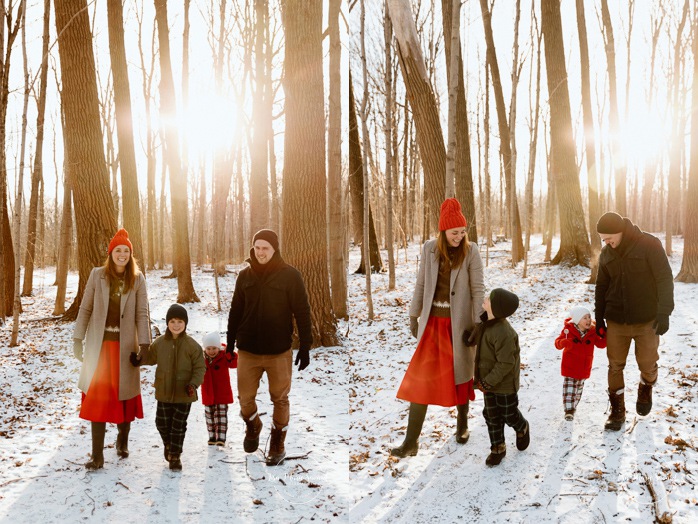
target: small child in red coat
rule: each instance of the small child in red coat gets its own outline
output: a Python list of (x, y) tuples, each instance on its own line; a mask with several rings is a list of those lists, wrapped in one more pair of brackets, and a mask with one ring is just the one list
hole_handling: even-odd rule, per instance
[(606, 344), (605, 334), (601, 336), (597, 335), (590, 310), (582, 306), (576, 306), (570, 310), (570, 317), (566, 319), (561, 333), (555, 341), (555, 347), (559, 350), (563, 350), (561, 369), (561, 373), (564, 378), (563, 387), (563, 401), (566, 420), (573, 420), (576, 408), (581, 398), (585, 380), (590, 376), (593, 360), (594, 347), (605, 348)]
[(228, 404), (233, 404), (233, 396), (230, 379), (230, 368), (237, 368), (237, 353), (228, 354), (222, 346), (219, 332), (210, 332), (204, 336), (203, 340), (206, 368), (202, 389), (202, 401), (205, 407), (205, 413), (207, 428), (209, 435), (208, 445), (224, 446), (226, 441)]

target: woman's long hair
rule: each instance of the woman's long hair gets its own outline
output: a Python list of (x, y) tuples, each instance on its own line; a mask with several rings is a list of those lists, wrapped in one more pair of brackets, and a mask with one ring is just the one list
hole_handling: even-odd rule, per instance
[[(137, 261), (131, 253), (123, 275), (124, 283), (124, 291), (128, 291), (132, 289), (135, 284), (136, 279), (140, 271)], [(110, 284), (116, 279), (121, 278), (121, 275), (117, 272), (115, 264), (110, 253), (109, 253), (104, 264), (105, 274)]]
[(437, 246), (439, 253), (440, 264), (448, 263), (452, 269), (460, 267), (467, 255), (470, 248), (467, 233), (452, 255), (449, 252), (449, 245), (445, 231), (439, 231), (437, 239)]

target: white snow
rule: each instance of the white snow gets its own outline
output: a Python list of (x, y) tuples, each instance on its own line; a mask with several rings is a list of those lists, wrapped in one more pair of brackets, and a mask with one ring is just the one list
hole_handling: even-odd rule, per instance
[[(510, 321), (521, 337), (522, 357), (520, 408), (531, 424), (532, 445), (524, 452), (515, 450), (513, 429), (506, 428), (508, 452), (500, 467), (488, 468), (483, 462), (490, 449), (479, 391), (470, 413), (471, 439), (464, 445), (455, 444), (455, 408), (429, 407), (417, 457), (398, 460), (389, 457), (388, 447), (402, 442), (408, 405), (394, 396), (416, 345), (409, 333), (408, 309), (417, 269), (418, 245), (398, 251), (397, 288), (388, 292), (388, 274), (373, 275), (375, 321), (367, 322), (363, 276), (351, 273), (358, 265), (358, 251), (352, 248), (349, 268), (350, 320), (338, 323), (345, 347), (314, 349), (310, 368), (294, 375), (287, 451), (290, 456), (309, 455), (272, 469), (260, 463), (260, 453), (248, 455), (242, 450), (243, 424), (237, 416), (237, 403), (230, 407), (227, 447), (209, 447), (201, 402), (193, 406), (184, 447), (182, 473), (168, 470), (154, 423), (153, 368), (143, 370), (144, 419), (132, 424), (129, 458), (118, 460), (114, 448), (115, 426), (108, 426), (104, 470), (87, 474), (82, 466), (90, 450), (89, 423), (79, 419), (78, 362), (72, 357), (71, 338), (73, 324), (42, 320), (51, 313), (55, 294), (53, 268), (36, 272), (34, 295), (24, 299), (20, 347), (8, 348), (11, 320), (0, 332), (0, 522), (59, 522), (85, 520), (120, 522), (209, 522), (215, 519), (236, 522), (394, 522), (653, 522), (655, 508), (642, 473), (649, 473), (667, 498), (658, 505), (672, 512), (674, 523), (698, 522), (698, 502), (694, 488), (698, 478), (698, 414), (694, 393), (698, 379), (698, 358), (695, 338), (697, 286), (675, 282), (676, 307), (660, 347), (660, 377), (649, 417), (637, 417), (634, 408), (639, 373), (631, 353), (626, 371), (628, 419), (621, 433), (603, 432), (603, 423), (607, 415), (605, 350), (598, 350), (574, 422), (564, 421), (561, 396), (560, 353), (552, 346), (567, 311), (575, 303), (593, 307), (593, 286), (587, 285), (588, 269), (552, 267), (542, 263), (544, 248), (534, 236), (528, 278), (521, 279), (522, 267), (510, 268), (507, 242), (492, 248), (485, 274), (487, 289), (504, 286), (520, 295), (521, 305)], [(237, 266), (231, 275), (220, 280), (223, 311), (217, 312), (212, 273), (194, 268), (193, 278), (201, 303), (187, 304), (190, 334), (200, 339), (207, 330), (224, 329)], [(152, 271), (147, 275), (152, 319), (163, 330), (165, 310), (176, 299), (176, 281), (161, 279), (168, 271)], [(263, 383), (258, 398), (265, 425), (261, 443), (268, 437), (271, 405)], [(683, 240), (675, 237), (671, 264), (676, 275), (681, 263)], [(68, 301), (76, 291), (77, 275), (70, 274)]]

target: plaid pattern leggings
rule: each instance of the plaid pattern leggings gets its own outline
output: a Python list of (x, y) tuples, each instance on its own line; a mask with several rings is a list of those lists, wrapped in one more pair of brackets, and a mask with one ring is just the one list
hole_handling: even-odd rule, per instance
[(484, 393), (484, 406), (483, 413), (488, 429), (491, 445), (496, 446), (505, 442), (504, 433), (504, 427), (505, 423), (511, 427), (517, 432), (521, 432), (526, 428), (527, 422), (518, 408), (518, 397), (517, 393), (500, 394), (492, 393)]
[(187, 420), (191, 407), (191, 403), (166, 403), (158, 401), (156, 412), (156, 426), (161, 436), (164, 445), (169, 448), (171, 454), (181, 454), (187, 426)]
[(205, 405), (205, 416), (209, 439), (218, 442), (225, 442), (228, 422), (227, 416), (228, 410), (228, 405), (226, 404)]
[(563, 388), (563, 403), (565, 412), (571, 411), (575, 411), (578, 404), (581, 398), (585, 381), (584, 379), (576, 379), (569, 377), (564, 377)]

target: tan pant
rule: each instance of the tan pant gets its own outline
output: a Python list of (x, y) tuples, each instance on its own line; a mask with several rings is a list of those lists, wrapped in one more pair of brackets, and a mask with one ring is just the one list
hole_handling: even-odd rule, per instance
[(623, 324), (607, 321), (607, 351), (609, 364), (608, 375), (608, 385), (610, 391), (617, 391), (625, 388), (623, 372), (628, 355), (631, 342), (635, 340), (635, 357), (644, 383), (653, 384), (657, 381), (658, 367), (657, 363), (659, 358), (658, 352), (659, 338), (652, 326), (652, 321), (642, 324)]
[(269, 385), (269, 394), (274, 405), (273, 416), (274, 424), (278, 427), (286, 427), (289, 421), (290, 407), (288, 397), (291, 388), (292, 368), (292, 351), (290, 350), (277, 355), (258, 355), (243, 350), (239, 351), (237, 372), (238, 384), (238, 392), (242, 417), (247, 418), (257, 412), (256, 397), (262, 375), (266, 372)]

